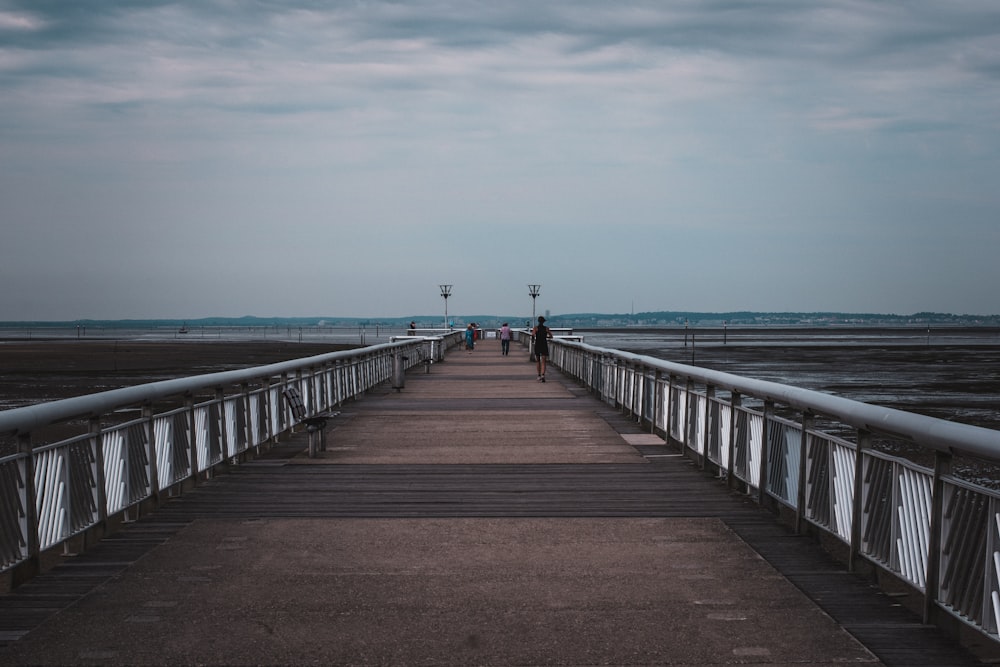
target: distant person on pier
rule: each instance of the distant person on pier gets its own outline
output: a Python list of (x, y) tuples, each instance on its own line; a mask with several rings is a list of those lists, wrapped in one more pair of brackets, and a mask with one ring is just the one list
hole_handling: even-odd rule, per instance
[(415, 321), (411, 321), (409, 325), (409, 330), (408, 335), (412, 336), (416, 335), (416, 325)]
[(511, 337), (511, 330), (507, 322), (504, 322), (500, 329), (499, 336), (500, 338), (502, 355), (506, 357), (509, 353)]
[(537, 361), (538, 381), (545, 382), (546, 361), (549, 353), (548, 348), (548, 340), (552, 338), (552, 334), (550, 329), (544, 325), (545, 319), (543, 316), (539, 316), (537, 325), (532, 332), (534, 343), (534, 353)]
[(465, 343), (467, 352), (471, 354), (474, 348), (475, 340), (475, 332), (473, 323), (469, 323), (465, 331)]

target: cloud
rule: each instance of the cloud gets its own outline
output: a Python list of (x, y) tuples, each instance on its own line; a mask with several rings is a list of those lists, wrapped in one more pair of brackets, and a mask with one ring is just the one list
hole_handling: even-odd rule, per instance
[[(995, 225), (998, 148), (998, 5), (980, 0), (940, 3), (921, 0), (897, 6), (859, 0), (784, 1), (578, 2), (249, 2), (0, 0), (0, 194), (5, 240), (0, 250), (0, 280), (16, 280), (32, 298), (0, 296), (0, 317), (96, 315), (159, 316), (162, 308), (195, 310), (177, 316), (314, 311), (317, 304), (330, 304), (323, 314), (390, 315), (435, 303), (437, 282), (454, 282), (457, 301), (501, 312), (523, 306), (522, 281), (542, 281), (547, 295), (580, 311), (618, 308), (625, 293), (670, 310), (675, 300), (694, 310), (742, 308), (777, 309), (893, 311), (926, 301), (918, 310), (1000, 313), (998, 263), (975, 264)], [(879, 264), (899, 256), (928, 264), (937, 251), (940, 290), (914, 280), (880, 292)], [(133, 298), (142, 282), (157, 286), (143, 299)]]

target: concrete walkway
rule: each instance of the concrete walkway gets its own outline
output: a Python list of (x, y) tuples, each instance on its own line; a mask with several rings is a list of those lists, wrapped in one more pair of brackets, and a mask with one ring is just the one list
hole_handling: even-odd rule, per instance
[[(937, 637), (932, 649), (883, 645), (880, 659), (738, 535), (739, 525), (787, 548), (809, 548), (739, 497), (734, 497), (648, 434), (550, 369), (547, 383), (539, 383), (521, 347), (502, 357), (496, 341), (483, 341), (472, 354), (453, 352), (427, 374), (414, 368), (400, 393), (386, 387), (344, 407), (329, 433), (329, 449), (315, 460), (303, 456), (304, 438), (202, 485), (124, 530), (118, 545), (144, 545), (113, 569), (114, 541), (29, 583), (57, 591), (61, 580), (91, 583), (51, 604), (60, 611), (0, 652), (0, 663), (51, 665), (260, 665), (710, 665), (977, 664), (964, 651)], [(931, 635), (912, 620), (885, 615), (880, 622)], [(866, 588), (843, 573), (831, 576), (830, 589)]]

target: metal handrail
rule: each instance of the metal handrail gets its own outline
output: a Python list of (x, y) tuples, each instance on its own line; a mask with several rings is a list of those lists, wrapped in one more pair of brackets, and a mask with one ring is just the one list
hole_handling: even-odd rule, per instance
[[(551, 344), (549, 362), (594, 391), (603, 401), (617, 406), (757, 500), (779, 504), (794, 510), (797, 527), (806, 522), (844, 542), (850, 549), (850, 565), (860, 558), (891, 573), (924, 595), (927, 622), (940, 610), (1000, 642), (1000, 493), (951, 475), (951, 454), (962, 453), (1000, 464), (1000, 432), (862, 403), (832, 395), (556, 338)], [(321, 412), (390, 378), (394, 355), (404, 354), (409, 368), (421, 362), (423, 339), (414, 339), (254, 368), (166, 381), (0, 412), (0, 433), (15, 435), (20, 451), (0, 459), (0, 571), (7, 571), (132, 507), (280, 435), (295, 425), (280, 395), (284, 386), (297, 386), (310, 414)], [(885, 434), (934, 451), (936, 462), (933, 470), (872, 449), (872, 433)], [(87, 416), (90, 431), (36, 447), (31, 441), (34, 430)], [(855, 430), (854, 442), (814, 427), (817, 415)], [(105, 424), (102, 417), (140, 405), (142, 414), (123, 423)], [(153, 402), (179, 396), (184, 404), (153, 413)], [(462, 331), (444, 337), (446, 347), (458, 344)], [(761, 402), (762, 408), (743, 403), (744, 398)], [(194, 395), (212, 394), (196, 404)]]
[[(403, 370), (419, 365), (425, 358), (457, 343), (460, 333), (430, 339), (422, 337), (246, 369), (161, 381), (7, 410), (0, 412), (0, 434), (17, 442), (16, 452), (0, 456), (0, 573), (33, 561), (41, 554), (149, 500), (157, 502), (164, 493), (250, 451), (265, 445), (297, 426), (281, 390), (295, 386), (303, 398), (307, 417), (324, 412), (388, 379), (401, 362)], [(47, 427), (71, 424), (72, 435), (61, 434), (56, 442), (36, 442)], [(122, 423), (123, 413), (131, 415)]]
[[(359, 350), (346, 350), (246, 369), (213, 373), (161, 381), (11, 409), (0, 412), (0, 432), (13, 435), (31, 432), (45, 426), (87, 415), (106, 414), (122, 407), (156, 401), (167, 397), (195, 393), (209, 388), (232, 386), (293, 373), (299, 370), (354, 359), (359, 355)], [(382, 344), (363, 348), (363, 355), (378, 355), (394, 348), (416, 344), (402, 342)]]
[(697, 383), (783, 404), (799, 410), (809, 411), (832, 418), (856, 428), (902, 437), (918, 445), (936, 450), (966, 453), (1000, 463), (1000, 431), (930, 417), (891, 408), (873, 405), (813, 390), (733, 375), (728, 373), (661, 360), (653, 357), (604, 348), (563, 340), (563, 344), (591, 354), (612, 356), (624, 363), (638, 364), (648, 368), (688, 378)]
[[(940, 612), (966, 624), (1000, 643), (1000, 493), (951, 474), (953, 454), (966, 454), (1000, 466), (1000, 432), (868, 404), (819, 392), (666, 361), (646, 356), (555, 339), (550, 343), (549, 362), (590, 389), (606, 402), (619, 407), (724, 479), (729, 486), (742, 489), (758, 502), (785, 506), (794, 512), (796, 530), (807, 523), (845, 543), (849, 548), (848, 565), (853, 568), (860, 559), (897, 577), (923, 595), (925, 622), (932, 623)], [(934, 470), (874, 449), (873, 433), (931, 450), (935, 461)], [(854, 429), (855, 442), (813, 427), (818, 416), (839, 432)], [(756, 410), (744, 404), (745, 398), (761, 403)], [(788, 413), (798, 413), (798, 421), (786, 417)]]

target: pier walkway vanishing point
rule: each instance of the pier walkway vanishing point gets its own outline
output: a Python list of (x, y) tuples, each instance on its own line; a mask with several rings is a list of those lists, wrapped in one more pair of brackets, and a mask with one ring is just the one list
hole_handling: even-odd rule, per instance
[(1, 664), (78, 665), (188, 664), (615, 665), (972, 665), (980, 663), (958, 645), (827, 556), (810, 538), (793, 535), (767, 512), (721, 484), (625, 416), (551, 369), (540, 384), (523, 348), (501, 357), (497, 341), (485, 340), (471, 354), (456, 350), (428, 373), (414, 368), (399, 393), (386, 384), (343, 406), (327, 435), (328, 450), (308, 459), (305, 432), (179, 496), (80, 555), (0, 598)]

